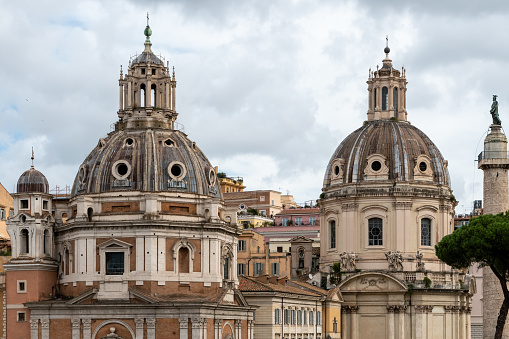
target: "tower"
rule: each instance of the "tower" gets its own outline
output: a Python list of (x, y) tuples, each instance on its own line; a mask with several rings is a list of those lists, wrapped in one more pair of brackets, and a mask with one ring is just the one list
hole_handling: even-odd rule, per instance
[[(507, 139), (503, 131), (498, 115), (498, 104), (497, 107), (497, 118), (490, 127), (490, 131), (484, 141), (484, 150), (479, 156), (478, 168), (483, 170), (484, 177), (483, 186), (484, 214), (494, 214), (503, 213), (509, 210), (508, 174), (509, 164), (509, 160), (507, 154)], [(487, 339), (493, 338), (495, 332), (498, 315), (503, 299), (500, 283), (489, 267), (483, 267), (483, 337)], [(509, 338), (509, 324), (505, 324), (503, 338)], [(494, 105), (496, 102), (496, 96), (494, 96)]]
[(32, 165), (30, 169), (24, 172), (20, 177), (17, 183), (17, 190), (14, 195), (14, 215), (7, 222), (7, 229), (11, 238), (12, 258), (5, 266), (6, 275), (7, 338), (29, 338), (34, 327), (38, 328), (38, 320), (32, 319), (30, 310), (25, 303), (47, 300), (53, 297), (56, 291), (57, 271), (58, 266), (54, 257), (53, 236), (55, 218), (51, 215), (52, 207), (52, 197), (49, 193), (49, 186), (46, 177)]

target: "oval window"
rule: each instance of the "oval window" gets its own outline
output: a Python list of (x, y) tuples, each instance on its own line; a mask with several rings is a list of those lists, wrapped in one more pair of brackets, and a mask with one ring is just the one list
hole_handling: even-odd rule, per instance
[(134, 142), (132, 138), (128, 138), (127, 140), (126, 138), (125, 144), (128, 146), (132, 146)]
[(112, 171), (113, 176), (118, 180), (124, 180), (128, 177), (131, 172), (131, 167), (127, 161), (123, 160), (118, 160), (113, 164)]
[(174, 142), (170, 139), (168, 139), (164, 141), (165, 145), (168, 146), (173, 146), (174, 144)]
[(419, 170), (422, 172), (425, 172), (427, 169), (427, 164), (424, 162), (420, 162), (419, 166)]
[(334, 169), (334, 173), (337, 177), (339, 175), (340, 171), (340, 170), (339, 166), (335, 166)]
[(215, 182), (215, 173), (214, 169), (210, 169), (209, 172), (208, 178), (210, 186), (211, 184), (212, 186)]
[(381, 168), (381, 163), (378, 161), (373, 161), (371, 165), (372, 170), (375, 171), (379, 171)]

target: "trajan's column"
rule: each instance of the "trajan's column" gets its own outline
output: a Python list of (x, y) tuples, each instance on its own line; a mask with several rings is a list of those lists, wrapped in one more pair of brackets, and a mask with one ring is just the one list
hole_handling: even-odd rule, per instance
[[(479, 160), (478, 167), (483, 170), (484, 174), (483, 190), (484, 208), (484, 214), (497, 214), (509, 210), (508, 172), (509, 166), (509, 160), (507, 154), (507, 139), (502, 130), (501, 121), (498, 114), (498, 104), (496, 100), (497, 96), (494, 94), (491, 112), (493, 119), (493, 123), (490, 127), (490, 132), (486, 137), (484, 143), (484, 152), (479, 155)], [(483, 335), (484, 339), (490, 339), (494, 337), (498, 315), (503, 299), (500, 283), (489, 267), (483, 268)], [(509, 326), (506, 322), (503, 338), (509, 338)]]

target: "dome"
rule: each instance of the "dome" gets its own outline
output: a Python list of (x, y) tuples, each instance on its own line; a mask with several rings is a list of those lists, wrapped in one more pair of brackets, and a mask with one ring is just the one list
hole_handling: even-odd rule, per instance
[(153, 64), (164, 65), (163, 61), (154, 54), (153, 52), (149, 51), (144, 51), (139, 55), (134, 58), (131, 62), (131, 64), (139, 64), (143, 63), (147, 64), (149, 63)]
[(41, 172), (37, 170), (32, 167), (28, 170), (23, 173), (18, 180), (17, 185), (17, 193), (42, 193), (49, 194), (49, 185), (47, 180), (45, 176)]
[(365, 181), (420, 181), (443, 185), (449, 185), (449, 179), (447, 165), (439, 150), (431, 140), (421, 131), (407, 122), (401, 122), (393, 120), (377, 120), (369, 122), (346, 137), (337, 148), (328, 164), (324, 180), (324, 189), (336, 184), (342, 184), (357, 183)]
[(132, 130), (120, 130), (110, 133), (106, 139), (101, 139), (98, 144), (87, 157), (80, 167), (72, 188), (72, 195), (120, 191), (169, 192), (193, 193), (213, 197), (222, 197), (213, 167), (199, 148), (183, 133), (177, 130), (163, 129), (134, 129)]

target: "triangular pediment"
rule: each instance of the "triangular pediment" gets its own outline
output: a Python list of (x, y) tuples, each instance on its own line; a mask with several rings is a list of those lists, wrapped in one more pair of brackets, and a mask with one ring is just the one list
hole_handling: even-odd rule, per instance
[(407, 290), (407, 286), (404, 282), (385, 272), (361, 272), (350, 277), (342, 281), (338, 286), (342, 294), (356, 292), (374, 292), (372, 293), (398, 292), (405, 293)]
[(97, 247), (102, 249), (107, 248), (127, 248), (132, 247), (132, 245), (128, 243), (121, 241), (117, 239), (110, 239), (98, 245), (97, 246)]

